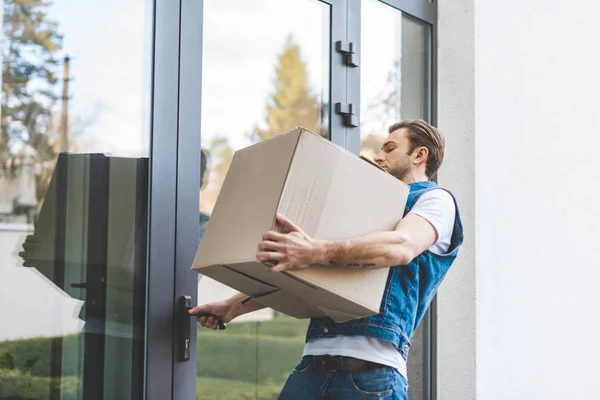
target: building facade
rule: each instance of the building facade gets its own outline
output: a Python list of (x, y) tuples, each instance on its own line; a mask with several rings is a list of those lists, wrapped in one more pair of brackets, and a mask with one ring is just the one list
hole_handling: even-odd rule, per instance
[(595, 18), (600, 8), (596, 2), (481, 1), (363, 0), (91, 1), (75, 4), (59, 0), (46, 5), (6, 0), (3, 5), (0, 203), (0, 399), (274, 399), (302, 352), (306, 323), (268, 309), (249, 314), (221, 332), (200, 331), (178, 306), (181, 296), (191, 296), (193, 305), (226, 298), (235, 291), (189, 269), (235, 151), (302, 125), (354, 153), (373, 158), (393, 121), (418, 118), (431, 122), (444, 132), (447, 144), (445, 160), (436, 180), (457, 195), (465, 231), (465, 244), (413, 340), (408, 368), (410, 400), (599, 398), (600, 353), (592, 343), (600, 316), (594, 304), (598, 261), (594, 254), (600, 215), (599, 162), (594, 155), (600, 124), (594, 111), (600, 59), (593, 43), (600, 33)]

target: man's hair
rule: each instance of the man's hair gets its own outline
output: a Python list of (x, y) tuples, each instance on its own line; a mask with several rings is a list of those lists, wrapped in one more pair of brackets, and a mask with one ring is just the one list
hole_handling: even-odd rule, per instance
[(425, 147), (429, 150), (426, 166), (426, 174), (428, 178), (432, 178), (438, 170), (442, 164), (444, 156), (445, 140), (443, 134), (438, 129), (422, 120), (403, 120), (390, 126), (389, 131), (390, 134), (401, 128), (406, 128), (411, 146), (409, 152), (410, 155), (417, 147)]

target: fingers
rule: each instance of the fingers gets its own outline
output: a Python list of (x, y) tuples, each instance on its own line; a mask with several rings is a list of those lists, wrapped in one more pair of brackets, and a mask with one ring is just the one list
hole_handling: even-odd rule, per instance
[(284, 263), (279, 263), (273, 266), (266, 266), (266, 270), (269, 272), (282, 272), (288, 269), (288, 264)]
[(21, 264), (25, 267), (32, 267), (33, 256), (31, 252), (32, 251), (22, 251), (18, 253), (18, 256), (23, 260), (23, 264)]
[(215, 330), (218, 329), (219, 321), (218, 319), (212, 316), (207, 317), (203, 316), (198, 318), (197, 317), (197, 322), (203, 327)]
[(28, 235), (25, 240), (22, 244), (23, 251), (21, 251), (17, 254), (25, 261), (22, 266), (29, 267), (30, 265), (30, 261), (33, 257), (36, 252), (41, 248), (41, 243), (35, 235)]
[(202, 316), (204, 317), (201, 317), (197, 318), (197, 322), (202, 326), (206, 328), (210, 328), (212, 327), (212, 323), (214, 319), (213, 317), (207, 317), (209, 318)]
[(282, 244), (271, 240), (265, 240), (261, 242), (260, 242), (258, 246), (258, 249), (262, 251), (271, 250), (281, 250), (285, 248), (285, 245)]
[(290, 220), (286, 217), (279, 213), (277, 213), (277, 221), (290, 232), (298, 232), (304, 234), (304, 233), (301, 228), (296, 225)]
[(189, 310), (188, 312), (191, 316), (201, 312), (215, 314), (216, 316), (202, 316), (196, 318), (197, 322), (202, 326), (210, 329), (217, 330), (219, 325), (219, 317), (213, 308), (210, 304), (206, 304), (197, 306)]
[(263, 241), (270, 241), (279, 242), (285, 239), (286, 238), (286, 234), (284, 234), (272, 231), (269, 231), (262, 236)]
[(202, 305), (196, 306), (190, 309), (188, 312), (190, 315), (194, 315), (200, 312), (208, 312), (210, 313), (212, 309), (208, 304), (204, 304)]
[(26, 241), (25, 241), (22, 246), (25, 251), (34, 251), (40, 248), (41, 243), (38, 242)]
[(284, 254), (277, 252), (258, 252), (256, 256), (256, 260), (263, 262), (276, 261), (280, 261), (284, 259)]
[(25, 242), (29, 242), (34, 243), (41, 244), (41, 240), (35, 235), (27, 235), (25, 239)]

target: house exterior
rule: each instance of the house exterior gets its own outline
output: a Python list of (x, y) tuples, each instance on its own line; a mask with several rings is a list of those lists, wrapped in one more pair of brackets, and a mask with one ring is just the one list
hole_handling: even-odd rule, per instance
[[(594, 285), (600, 276), (596, 241), (600, 234), (600, 158), (594, 154), (600, 143), (596, 93), (600, 92), (600, 59), (594, 42), (600, 35), (599, 2), (444, 0), (266, 0), (87, 2), (78, 5), (56, 0), (42, 9), (64, 39), (50, 33), (42, 51), (58, 60), (56, 65), (33, 59), (38, 67), (53, 68), (59, 79), (51, 84), (38, 77), (26, 87), (44, 105), (42, 88), (54, 91), (58, 101), (48, 106), (49, 115), (67, 115), (70, 136), (80, 150), (58, 156), (42, 203), (36, 196), (37, 165), (24, 163), (0, 178), (0, 398), (74, 399), (223, 399), (241, 397), (273, 400), (301, 354), (307, 320), (295, 320), (268, 309), (231, 324), (226, 332), (196, 331), (177, 307), (181, 296), (190, 295), (194, 304), (230, 296), (233, 291), (189, 269), (234, 151), (302, 124), (354, 153), (372, 157), (392, 122), (419, 117), (439, 127), (446, 136), (446, 158), (436, 180), (457, 196), (465, 232), (465, 243), (414, 338), (408, 367), (410, 400), (599, 399), (600, 352), (594, 344), (600, 321)], [(4, 18), (2, 120), (10, 141), (0, 143), (11, 154), (34, 147), (26, 138), (47, 128), (24, 126), (17, 108), (30, 98), (16, 95), (15, 83), (28, 43), (20, 39), (15, 20)], [(18, 255), (29, 234), (39, 238), (34, 257)], [(4, 15), (20, 16), (16, 0), (4, 1)], [(67, 54), (73, 55), (69, 71), (58, 67)], [(182, 359), (180, 348), (189, 339), (190, 359)]]

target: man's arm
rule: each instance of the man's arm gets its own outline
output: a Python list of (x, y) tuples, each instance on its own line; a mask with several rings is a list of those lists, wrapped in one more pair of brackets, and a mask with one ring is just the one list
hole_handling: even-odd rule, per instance
[[(202, 312), (206, 312), (214, 315), (220, 318), (225, 323), (227, 323), (239, 316), (265, 308), (266, 307), (251, 300), (245, 301), (249, 296), (239, 293), (226, 300), (222, 301), (204, 304), (193, 308), (188, 313), (192, 315)], [(202, 326), (216, 330), (218, 327), (218, 320), (212, 317), (201, 317), (196, 319)]]
[(312, 264), (339, 265), (351, 267), (376, 268), (385, 268), (398, 265), (406, 265), (418, 255), (434, 244), (437, 239), (437, 234), (434, 228), (426, 219), (415, 214), (409, 214), (400, 221), (394, 231), (375, 233), (351, 239), (339, 240), (316, 240), (309, 237), (298, 227), (285, 217), (278, 215), (277, 219), (290, 233), (284, 234), (271, 231), (263, 235), (263, 240), (258, 247), (257, 260), (268, 263), (278, 263), (267, 269), (273, 272), (278, 272), (291, 269), (300, 269), (305, 268)]
[(345, 240), (323, 241), (322, 246), (322, 255), (316, 263), (321, 264), (340, 265), (357, 268), (385, 268), (393, 266), (408, 264), (416, 257), (436, 242), (436, 231), (428, 221), (415, 214), (410, 214), (401, 220), (393, 232), (380, 232)]

